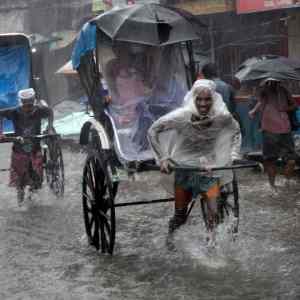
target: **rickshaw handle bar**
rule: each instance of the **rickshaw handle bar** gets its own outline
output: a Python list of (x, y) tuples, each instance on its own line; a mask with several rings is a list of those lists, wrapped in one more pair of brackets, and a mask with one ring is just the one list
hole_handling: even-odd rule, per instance
[(9, 143), (13, 142), (18, 141), (19, 138), (23, 138), (24, 140), (28, 139), (32, 140), (36, 139), (40, 140), (53, 137), (60, 137), (60, 135), (58, 134), (42, 134), (38, 135), (24, 136), (25, 137), (19, 136), (14, 136), (13, 134), (11, 135), (4, 135), (3, 139), (0, 139), (0, 143)]
[[(259, 166), (260, 165), (256, 162), (252, 162), (254, 163), (240, 164), (228, 166), (218, 167), (212, 168), (209, 170), (214, 171), (231, 170), (240, 169), (251, 168), (255, 168)], [(207, 169), (202, 168), (198, 167), (180, 166), (171, 166), (170, 169), (172, 171), (180, 170), (183, 171), (205, 172), (207, 172)], [(152, 166), (147, 166), (146, 170), (147, 169), (149, 171), (158, 171), (160, 170), (160, 166), (154, 165)]]

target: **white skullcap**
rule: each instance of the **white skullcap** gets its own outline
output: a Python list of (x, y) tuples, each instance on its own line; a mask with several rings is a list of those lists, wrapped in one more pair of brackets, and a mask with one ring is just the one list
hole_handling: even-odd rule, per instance
[(27, 88), (29, 89), (24, 89), (19, 91), (18, 94), (19, 99), (24, 103), (29, 102), (33, 102), (33, 101), (35, 97), (35, 92), (33, 88)]
[(202, 88), (204, 89), (208, 89), (212, 92), (214, 93), (216, 90), (216, 85), (214, 81), (206, 79), (200, 79), (194, 82), (192, 89), (194, 90), (198, 90)]

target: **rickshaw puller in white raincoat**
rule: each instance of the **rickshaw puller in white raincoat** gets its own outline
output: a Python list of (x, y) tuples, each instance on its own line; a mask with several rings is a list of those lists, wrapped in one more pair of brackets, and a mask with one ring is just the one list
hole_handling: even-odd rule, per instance
[[(239, 126), (227, 109), (220, 94), (215, 91), (216, 87), (214, 82), (210, 80), (197, 80), (190, 91), (186, 94), (183, 106), (157, 120), (149, 130), (148, 136), (157, 160), (161, 167), (161, 172), (168, 173), (170, 165), (174, 162), (180, 165), (202, 167), (208, 169), (232, 164), (233, 160), (238, 159), (240, 150), (241, 140), (240, 130)], [(197, 197), (200, 193), (208, 202), (210, 223), (213, 230), (216, 211), (216, 200), (220, 192), (220, 186), (232, 180), (232, 172), (216, 172), (213, 174), (206, 174), (188, 171), (176, 171), (175, 176), (175, 215), (170, 219), (169, 226), (170, 233), (185, 222), (186, 218), (187, 207), (192, 198)]]

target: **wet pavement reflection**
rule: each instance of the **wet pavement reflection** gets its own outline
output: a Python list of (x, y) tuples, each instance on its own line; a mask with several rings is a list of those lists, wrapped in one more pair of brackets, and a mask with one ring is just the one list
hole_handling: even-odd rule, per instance
[[(174, 237), (175, 251), (171, 251), (166, 247), (167, 227), (168, 219), (172, 213), (172, 203), (117, 208), (117, 236), (114, 256), (102, 255), (88, 245), (84, 233), (81, 202), (81, 174), (86, 154), (64, 149), (66, 180), (65, 199), (56, 199), (46, 187), (31, 201), (26, 203), (23, 209), (18, 208), (14, 190), (7, 187), (7, 173), (0, 173), (0, 299), (131, 299), (198, 300), (229, 299), (300, 299), (299, 271), (300, 259), (300, 232), (299, 228), (300, 186), (295, 185), (286, 190), (281, 186), (279, 196), (273, 198), (268, 195), (266, 177), (262, 174), (251, 171), (239, 171), (241, 216), (240, 223), (240, 232), (237, 240), (233, 242), (224, 227), (220, 227), (217, 236), (218, 242), (215, 250), (210, 250), (206, 247), (204, 225), (200, 217), (200, 206), (196, 205), (188, 222)], [(142, 184), (134, 183), (129, 187), (122, 183), (117, 201), (132, 201), (142, 199), (158, 198), (165, 192), (158, 186), (159, 178), (154, 176), (148, 176), (148, 180)], [(1, 145), (0, 158), (1, 168), (8, 166), (9, 156), (8, 145)]]

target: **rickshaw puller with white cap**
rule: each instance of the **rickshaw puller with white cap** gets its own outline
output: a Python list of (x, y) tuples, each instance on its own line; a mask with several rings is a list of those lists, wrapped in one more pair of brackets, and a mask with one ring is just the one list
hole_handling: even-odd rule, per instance
[[(18, 204), (21, 205), (24, 200), (25, 188), (28, 185), (31, 191), (35, 191), (41, 187), (43, 180), (43, 156), (41, 150), (40, 142), (38, 140), (26, 139), (26, 136), (33, 136), (41, 134), (41, 119), (48, 118), (48, 133), (54, 133), (53, 124), (53, 110), (43, 101), (37, 101), (34, 89), (30, 88), (18, 91), (18, 97), (20, 101), (20, 106), (16, 108), (0, 110), (0, 119), (5, 118), (12, 121), (15, 131), (15, 135), (22, 138), (14, 142), (12, 147), (9, 185), (17, 188)], [(1, 131), (0, 133), (0, 141), (4, 137)]]

